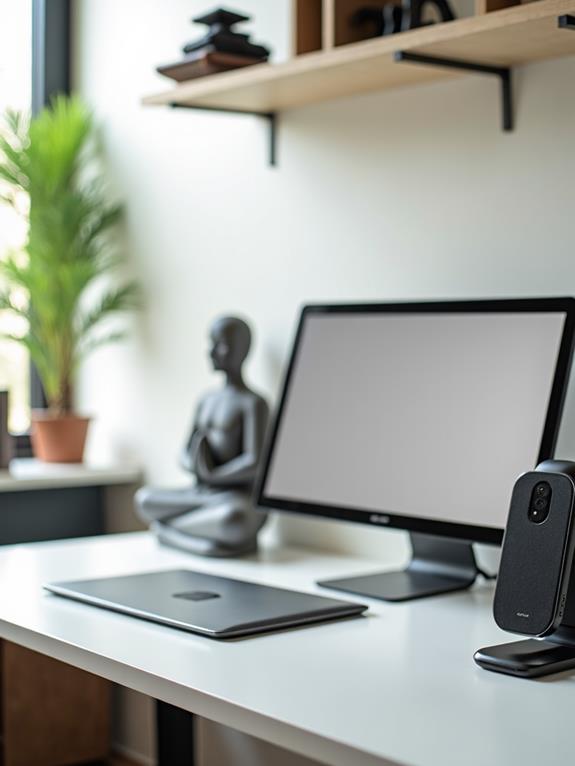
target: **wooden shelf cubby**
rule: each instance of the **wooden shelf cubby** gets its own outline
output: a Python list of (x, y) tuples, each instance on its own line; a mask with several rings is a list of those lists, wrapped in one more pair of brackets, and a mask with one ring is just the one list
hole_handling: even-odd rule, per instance
[(292, 40), (291, 49), (292, 57), (321, 50), (323, 46), (323, 12), (324, 0), (292, 0)]
[[(335, 47), (373, 38), (373, 31), (369, 25), (360, 26), (352, 20), (355, 12), (371, 4), (368, 0), (291, 0), (292, 12), (292, 56), (314, 51), (329, 50)], [(473, 15), (477, 16), (538, 0), (473, 0)], [(402, 0), (387, 0), (400, 6)], [(370, 5), (377, 6), (378, 2)]]

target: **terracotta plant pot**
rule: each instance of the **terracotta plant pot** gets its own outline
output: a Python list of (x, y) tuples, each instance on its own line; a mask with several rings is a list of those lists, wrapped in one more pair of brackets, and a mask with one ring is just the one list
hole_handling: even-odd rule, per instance
[(74, 415), (55, 416), (43, 411), (36, 411), (32, 413), (31, 439), (34, 453), (37, 458), (45, 462), (60, 463), (82, 463), (84, 450), (90, 418), (81, 417)]

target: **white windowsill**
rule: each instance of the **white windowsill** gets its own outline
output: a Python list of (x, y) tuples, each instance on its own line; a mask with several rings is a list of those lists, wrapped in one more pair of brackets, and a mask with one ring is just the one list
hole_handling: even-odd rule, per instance
[(0, 471), (0, 492), (92, 486), (103, 486), (140, 483), (142, 479), (142, 471), (138, 467), (127, 465), (53, 464), (42, 462), (31, 458), (11, 460), (9, 469)]

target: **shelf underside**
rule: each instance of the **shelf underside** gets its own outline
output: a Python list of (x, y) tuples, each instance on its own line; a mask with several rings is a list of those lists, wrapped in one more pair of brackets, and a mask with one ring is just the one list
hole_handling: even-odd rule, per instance
[(268, 112), (281, 110), (377, 90), (461, 76), (461, 72), (394, 61), (394, 53), (398, 50), (500, 66), (513, 66), (546, 59), (575, 55), (575, 31), (558, 28), (558, 16), (565, 14), (575, 14), (575, 0), (538, 0), (533, 3), (514, 7), (484, 15), (411, 31), (397, 35), (352, 44), (328, 51), (306, 54), (279, 65), (259, 65), (241, 70), (214, 75), (182, 84), (171, 90), (143, 99), (146, 105), (181, 105)]

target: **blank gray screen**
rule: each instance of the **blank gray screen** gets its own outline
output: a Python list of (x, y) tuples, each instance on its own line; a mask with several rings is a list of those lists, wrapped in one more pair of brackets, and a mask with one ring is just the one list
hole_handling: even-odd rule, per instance
[(534, 467), (537, 460), (565, 318), (563, 313), (532, 313), (392, 314), (308, 314), (298, 348), (264, 487), (266, 497), (499, 528), (505, 525), (512, 485), (519, 474)]

